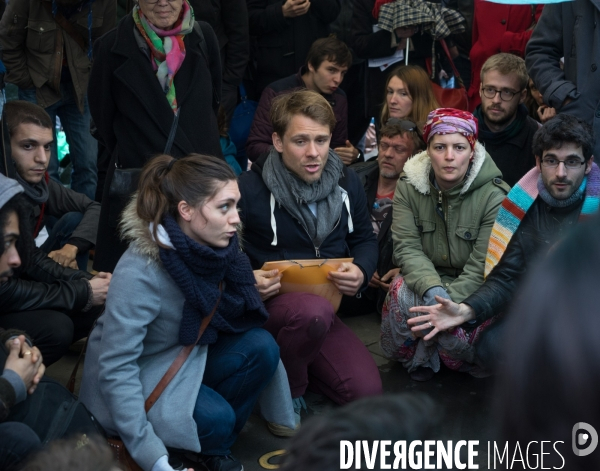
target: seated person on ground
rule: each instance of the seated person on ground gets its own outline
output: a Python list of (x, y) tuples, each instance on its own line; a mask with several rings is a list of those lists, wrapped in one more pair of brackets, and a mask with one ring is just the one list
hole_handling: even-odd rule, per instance
[(479, 93), (482, 102), (473, 112), (479, 123), (479, 139), (502, 173), (505, 181), (512, 186), (536, 164), (532, 149), (532, 139), (540, 124), (529, 116), (527, 108), (524, 103), (527, 96), (528, 77), (524, 59), (509, 53), (501, 53), (492, 56), (486, 61), (481, 69), (481, 81)]
[(343, 404), (361, 397), (381, 394), (382, 387), (378, 369), (369, 351), (353, 332), (337, 317), (329, 301), (317, 295), (300, 292), (278, 295), (281, 277), (276, 270), (261, 271), (264, 262), (282, 260), (322, 259), (354, 257), (353, 263), (343, 263), (338, 270), (329, 273), (329, 278), (342, 294), (352, 296), (364, 290), (376, 268), (378, 251), (363, 188), (355, 172), (347, 168), (329, 145), (335, 122), (333, 110), (325, 98), (319, 94), (308, 90), (300, 90), (278, 97), (273, 103), (271, 114), (273, 147), (268, 155), (257, 160), (249, 171), (240, 176), (240, 213), (244, 234), (243, 248), (250, 258), (257, 280), (257, 285), (270, 316), (264, 326), (277, 340), (298, 414), (307, 388), (325, 395), (338, 404)]
[[(40, 440), (33, 430), (24, 424), (15, 422), (5, 422), (13, 405), (25, 400), (28, 393), (32, 394), (44, 373), (45, 368), (42, 362), (42, 356), (37, 348), (32, 346), (31, 341), (19, 330), (5, 330), (0, 327), (0, 407), (0, 469), (7, 471), (17, 469), (22, 460), (40, 445)], [(0, 234), (2, 238), (0, 249), (0, 283), (6, 280), (22, 263), (18, 250), (22, 236), (26, 241), (27, 235), (22, 234), (22, 220), (25, 206), (22, 195), (23, 188), (15, 181), (0, 175)]]
[[(31, 223), (31, 202), (26, 190), (24, 195), (20, 196), (23, 214), (20, 220), (21, 234), (18, 248), (23, 264), (18, 270), (9, 272), (0, 279), (0, 327), (7, 329), (17, 329), (28, 333), (42, 353), (46, 366), (51, 365), (62, 357), (72, 343), (87, 336), (96, 318), (102, 310), (111, 275), (107, 273), (100, 273), (94, 277), (85, 271), (75, 270), (58, 264), (34, 245)], [(44, 144), (35, 145), (42, 151)], [(23, 182), (23, 187), (27, 187), (27, 183)]]
[[(373, 229), (378, 241), (379, 251), (378, 266), (369, 283), (369, 289), (363, 293), (362, 299), (372, 313), (375, 309), (380, 313), (384, 299), (388, 291), (391, 280), (398, 274), (399, 270), (392, 262), (393, 246), (391, 234), (392, 212), (392, 201), (397, 182), (407, 160), (416, 153), (424, 150), (425, 146), (415, 123), (391, 117), (380, 130), (379, 135), (378, 156), (376, 160), (356, 164), (351, 167), (361, 179), (367, 196), (367, 204), (370, 212)], [(353, 309), (356, 304), (356, 298), (344, 298), (343, 311)]]
[[(91, 200), (86, 196), (69, 189), (52, 179), (48, 178), (47, 169), (50, 161), (51, 145), (54, 140), (54, 132), (51, 118), (43, 108), (35, 104), (19, 100), (6, 103), (5, 111), (10, 137), (12, 161), (16, 171), (14, 177), (23, 186), (26, 196), (31, 204), (31, 226), (36, 238), (47, 231), (47, 238), (38, 246), (51, 258), (61, 265), (76, 269), (87, 270), (88, 251), (95, 246), (100, 210), (100, 204)], [(12, 169), (5, 169), (6, 176), (12, 176)]]
[(308, 53), (306, 65), (296, 74), (271, 83), (262, 93), (259, 105), (256, 111), (246, 146), (247, 156), (251, 161), (255, 161), (261, 156), (268, 154), (273, 144), (272, 138), (273, 128), (270, 118), (270, 112), (274, 98), (278, 95), (301, 89), (308, 89), (320, 94), (329, 102), (335, 115), (336, 123), (332, 132), (331, 146), (347, 166), (359, 159), (359, 151), (348, 140), (348, 112), (347, 99), (344, 91), (339, 87), (347, 70), (352, 64), (352, 55), (345, 43), (334, 37), (329, 37), (316, 40)]
[[(496, 219), (487, 250), (484, 283), (467, 297), (449, 300), (438, 298), (433, 307), (414, 308), (413, 312), (427, 314), (407, 322), (417, 334), (433, 325), (433, 330), (426, 336), (427, 340), (439, 332), (460, 326), (466, 322), (473, 322), (475, 326), (484, 324), (494, 316), (505, 311), (512, 300), (522, 278), (535, 259), (548, 252), (557, 240), (562, 237), (579, 220), (597, 212), (600, 199), (600, 170), (593, 160), (594, 137), (592, 128), (580, 119), (566, 114), (559, 114), (547, 122), (536, 132), (533, 142), (533, 151), (536, 157), (536, 166), (522, 178), (506, 197)], [(500, 342), (503, 325), (502, 320), (483, 333), (477, 344), (477, 354), (481, 363), (492, 369), (502, 351)]]
[(462, 301), (482, 283), (486, 251), (491, 230), (501, 203), (509, 189), (496, 165), (477, 139), (477, 122), (471, 113), (442, 107), (430, 113), (423, 132), (427, 149), (409, 160), (405, 165), (394, 194), (392, 229), (394, 261), (402, 272), (392, 283), (382, 311), (381, 346), (387, 357), (400, 361), (414, 380), (423, 381), (430, 379), (440, 368), (440, 361), (453, 370), (479, 372), (474, 364), (475, 352), (472, 343), (480, 331), (486, 328), (490, 321), (474, 330), (458, 329), (448, 332), (440, 332), (425, 340), (415, 336), (405, 322), (414, 315), (408, 309), (414, 306), (429, 306), (437, 303), (435, 296)]
[[(269, 333), (261, 328), (268, 314), (255, 287), (255, 279), (248, 258), (240, 251), (237, 230), (239, 219), (237, 205), (240, 195), (234, 172), (223, 159), (194, 154), (178, 159), (165, 155), (155, 157), (146, 164), (140, 177), (137, 195), (128, 205), (122, 217), (122, 231), (130, 246), (117, 265), (104, 313), (90, 335), (85, 362), (80, 398), (109, 434), (120, 436), (134, 460), (146, 471), (170, 470), (167, 447), (186, 450), (209, 471), (238, 471), (244, 468), (231, 454), (230, 449), (253, 409), (260, 393), (271, 381), (280, 363), (278, 346)], [(178, 355), (186, 346), (191, 353), (149, 411), (145, 402)], [(289, 391), (286, 386), (289, 407), (288, 426), (293, 427), (294, 417)], [(265, 405), (281, 409), (284, 401), (272, 399)]]

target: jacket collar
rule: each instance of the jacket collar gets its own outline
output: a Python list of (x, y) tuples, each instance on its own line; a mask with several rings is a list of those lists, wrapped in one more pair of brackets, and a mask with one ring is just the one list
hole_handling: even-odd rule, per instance
[(130, 201), (123, 211), (119, 228), (122, 239), (128, 241), (132, 249), (136, 252), (156, 262), (160, 261), (159, 248), (157, 244), (154, 240), (150, 231), (148, 223), (139, 218), (136, 208), (137, 204), (137, 196), (134, 196)]
[[(431, 169), (431, 161), (426, 149), (425, 150), (409, 159), (404, 166), (404, 173), (409, 183), (420, 193), (424, 195), (430, 194), (430, 182), (429, 177)], [(461, 189), (460, 194), (465, 194), (469, 189), (475, 180), (481, 169), (486, 159), (486, 153), (485, 149), (481, 143), (476, 142), (474, 156), (472, 165), (467, 177)]]

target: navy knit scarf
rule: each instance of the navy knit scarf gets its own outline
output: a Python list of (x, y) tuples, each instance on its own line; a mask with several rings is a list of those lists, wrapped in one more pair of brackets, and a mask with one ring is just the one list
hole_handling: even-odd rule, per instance
[(202, 245), (185, 235), (177, 223), (170, 215), (163, 220), (163, 225), (175, 250), (160, 248), (160, 258), (166, 270), (181, 290), (185, 298), (178, 342), (183, 345), (193, 344), (196, 340), (202, 319), (211, 313), (219, 296), (219, 281), (224, 281), (223, 293), (217, 310), (200, 340), (200, 345), (216, 343), (218, 332), (240, 333), (262, 326), (267, 319), (268, 315), (255, 286), (255, 279), (248, 257), (240, 251), (237, 235), (232, 238), (228, 246), (224, 248), (214, 248)]

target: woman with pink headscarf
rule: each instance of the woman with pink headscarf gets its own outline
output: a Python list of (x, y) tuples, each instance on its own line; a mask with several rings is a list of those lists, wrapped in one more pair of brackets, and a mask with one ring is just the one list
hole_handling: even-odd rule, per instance
[(450, 331), (439, 331), (433, 324), (429, 330), (412, 331), (406, 320), (419, 315), (409, 311), (410, 307), (437, 304), (442, 297), (460, 303), (482, 283), (489, 236), (499, 208), (510, 188), (502, 179), (502, 174), (477, 139), (479, 122), (471, 113), (442, 107), (429, 113), (423, 134), (428, 148), (407, 161), (394, 193), (392, 232), (394, 244), (394, 263), (402, 269), (391, 285), (382, 313), (381, 346), (387, 357), (401, 361), (415, 381), (429, 380), (440, 369), (441, 363), (454, 370), (467, 371), (476, 376), (486, 373), (476, 365), (476, 353), (473, 344), (480, 333), (490, 322), (479, 325), (463, 325)]

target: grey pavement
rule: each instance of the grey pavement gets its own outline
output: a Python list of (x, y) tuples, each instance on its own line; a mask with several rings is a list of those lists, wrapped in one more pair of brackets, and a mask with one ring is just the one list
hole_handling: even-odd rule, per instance
[[(355, 332), (371, 352), (380, 370), (385, 393), (411, 392), (427, 394), (439, 405), (443, 415), (438, 436), (446, 440), (478, 440), (482, 443), (493, 438), (492, 407), (492, 396), (493, 378), (477, 379), (467, 374), (454, 372), (444, 368), (430, 381), (422, 383), (412, 381), (403, 367), (395, 361), (390, 361), (383, 357), (378, 344), (379, 334), (379, 317), (375, 314), (368, 314), (342, 319)], [(233, 454), (243, 463), (245, 471), (260, 471), (266, 469), (277, 469), (280, 451), (286, 448), (289, 439), (275, 437), (267, 429), (263, 419), (253, 415), (242, 431), (232, 450)], [(74, 351), (46, 370), (48, 375), (65, 384), (78, 357), (78, 353)], [(303, 420), (310, 420), (310, 416), (324, 413), (329, 409), (337, 406), (322, 396), (308, 393), (304, 396), (308, 407), (307, 416), (303, 416)], [(482, 451), (487, 447), (479, 446), (480, 454), (475, 462), (480, 464), (480, 469), (486, 469), (487, 457)], [(80, 387), (81, 367), (76, 380), (76, 392)], [(76, 351), (81, 343), (74, 345)]]

